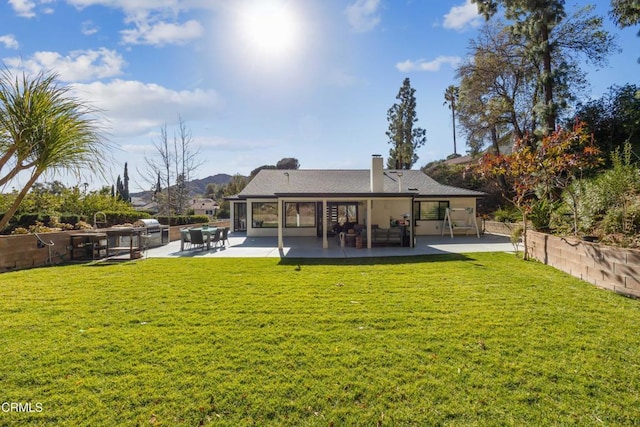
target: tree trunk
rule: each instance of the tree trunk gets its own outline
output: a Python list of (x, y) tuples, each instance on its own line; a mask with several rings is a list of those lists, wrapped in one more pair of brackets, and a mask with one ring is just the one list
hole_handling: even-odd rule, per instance
[(543, 65), (545, 108), (545, 116), (547, 132), (552, 133), (555, 129), (555, 123), (556, 119), (555, 114), (555, 108), (553, 104), (553, 84), (552, 73), (551, 50), (549, 39), (549, 33), (546, 16), (545, 18), (545, 22), (542, 23), (541, 32), (541, 37), (543, 45)]
[(456, 134), (455, 112), (455, 106), (453, 102), (452, 103), (451, 109), (452, 113), (453, 133), (453, 139), (454, 151), (454, 155), (458, 154), (457, 153)]
[(27, 183), (22, 189), (12, 204), (9, 209), (0, 220), (0, 231), (4, 230), (10, 220), (16, 212), (24, 198), (35, 182), (38, 179), (42, 172), (34, 171), (34, 173)]
[(523, 211), (523, 244), (524, 248), (523, 253), (523, 257), (524, 261), (529, 259), (528, 252), (528, 247), (527, 242), (528, 244), (527, 233), (527, 216), (525, 211)]

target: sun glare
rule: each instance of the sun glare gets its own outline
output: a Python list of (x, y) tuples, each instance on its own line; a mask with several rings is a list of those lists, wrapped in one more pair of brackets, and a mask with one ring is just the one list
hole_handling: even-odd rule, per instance
[(300, 18), (291, 3), (284, 0), (264, 0), (257, 2), (253, 1), (244, 3), (240, 7), (237, 24), (240, 38), (246, 46), (252, 53), (271, 59), (278, 59), (293, 54), (300, 45), (302, 34)]

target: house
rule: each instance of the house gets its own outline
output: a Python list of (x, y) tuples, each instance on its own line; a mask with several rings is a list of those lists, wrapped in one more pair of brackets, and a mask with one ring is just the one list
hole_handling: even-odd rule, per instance
[(191, 199), (189, 202), (188, 208), (193, 210), (194, 215), (207, 215), (212, 218), (216, 211), (219, 207), (217, 203), (213, 199), (207, 198), (199, 198), (195, 199)]
[(149, 212), (155, 214), (159, 212), (159, 207), (157, 202), (148, 200), (143, 197), (135, 196), (131, 196), (131, 203), (134, 209), (142, 211)]
[(419, 170), (388, 170), (383, 168), (383, 158), (379, 155), (373, 155), (370, 170), (261, 170), (245, 188), (236, 196), (229, 198), (233, 231), (246, 231), (248, 237), (277, 236), (279, 249), (283, 247), (283, 237), (294, 236), (316, 236), (322, 239), (323, 248), (328, 248), (328, 235), (344, 232), (348, 236), (356, 233), (348, 231), (354, 228), (369, 248), (381, 240), (393, 240), (412, 247), (415, 235), (441, 235), (446, 208), (465, 208), (475, 216), (477, 199), (483, 197), (484, 193), (440, 184)]

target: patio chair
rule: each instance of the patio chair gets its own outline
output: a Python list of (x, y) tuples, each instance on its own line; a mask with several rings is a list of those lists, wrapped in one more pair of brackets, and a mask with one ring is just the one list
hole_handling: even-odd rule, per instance
[(206, 244), (202, 230), (198, 230), (188, 229), (190, 237), (191, 247), (196, 246), (200, 248), (201, 249), (203, 249), (205, 244)]
[(191, 244), (191, 240), (189, 230), (185, 228), (186, 229), (180, 229), (181, 239), (182, 243), (181, 246), (185, 249), (189, 249), (189, 248)]
[(214, 234), (211, 238), (211, 241), (209, 242), (213, 243), (213, 245), (215, 248), (220, 241), (221, 241), (221, 237), (223, 229), (221, 228), (217, 228)]
[(222, 246), (225, 246), (225, 240), (228, 244), (229, 243), (228, 239), (228, 235), (230, 228), (228, 227), (224, 227), (222, 231), (222, 235), (220, 240)]

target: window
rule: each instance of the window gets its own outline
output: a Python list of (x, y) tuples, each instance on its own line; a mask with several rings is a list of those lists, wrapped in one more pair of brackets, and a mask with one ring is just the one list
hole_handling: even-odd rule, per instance
[(252, 205), (252, 224), (254, 228), (274, 228), (278, 226), (277, 202), (254, 202)]
[(328, 203), (328, 210), (327, 214), (332, 225), (338, 224), (342, 225), (348, 222), (353, 223), (357, 223), (358, 213), (358, 203), (346, 203), (336, 202), (334, 203)]
[(417, 220), (444, 220), (446, 208), (449, 208), (449, 201), (422, 201), (420, 202), (416, 202), (415, 207), (415, 215)]
[(285, 202), (285, 227), (295, 228), (316, 227), (316, 203), (312, 202)]

